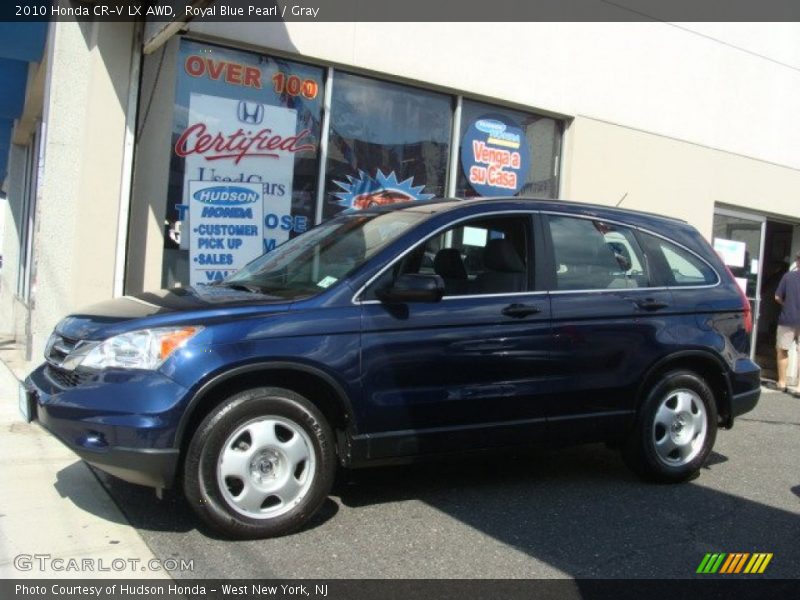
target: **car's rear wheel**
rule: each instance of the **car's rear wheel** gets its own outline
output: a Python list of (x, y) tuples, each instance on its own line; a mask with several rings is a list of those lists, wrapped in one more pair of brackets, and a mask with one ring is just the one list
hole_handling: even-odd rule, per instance
[(309, 400), (294, 392), (279, 388), (257, 388), (236, 394), (216, 408), (202, 421), (188, 447), (184, 472), (184, 490), (187, 498), (199, 516), (214, 529), (230, 537), (247, 539), (279, 536), (294, 531), (308, 521), (326, 499), (332, 485), (336, 464), (332, 432), (323, 415)]
[(717, 411), (713, 392), (701, 376), (690, 371), (678, 370), (666, 373), (660, 381), (651, 388), (637, 416), (636, 424), (623, 448), (623, 456), (626, 462), (635, 472), (648, 479), (666, 482), (679, 482), (692, 478), (705, 463), (714, 445), (717, 429)]

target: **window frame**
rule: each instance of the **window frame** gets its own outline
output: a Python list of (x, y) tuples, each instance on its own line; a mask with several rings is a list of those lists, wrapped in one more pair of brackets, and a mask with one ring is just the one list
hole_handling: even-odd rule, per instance
[[(451, 162), (453, 153), (452, 142), (452, 133), (455, 127), (456, 110), (453, 94), (416, 84), (371, 74), (366, 74), (351, 70), (331, 67), (325, 78), (326, 92), (328, 96), (323, 108), (325, 118), (320, 138), (325, 138), (324, 151), (320, 152), (319, 160), (320, 168), (318, 181), (317, 212), (318, 223), (329, 220), (348, 208), (343, 207), (329, 215), (332, 201), (330, 197), (343, 191), (336, 183), (336, 179), (345, 180), (353, 174), (333, 175), (335, 169), (331, 168), (331, 146), (334, 134), (338, 135), (340, 139), (347, 139), (335, 127), (335, 122), (338, 113), (333, 112), (336, 107), (335, 95), (342, 85), (342, 79), (353, 78), (361, 81), (358, 85), (387, 85), (405, 93), (426, 94), (430, 98), (436, 96), (448, 101), (449, 105), (447, 116), (449, 120), (443, 176), (441, 184), (442, 194), (433, 194), (433, 198), (445, 198), (449, 196), (449, 183)], [(360, 165), (356, 170), (357, 174), (364, 173), (372, 177), (373, 168)], [(388, 175), (398, 172), (384, 165), (375, 168)], [(432, 194), (426, 189), (430, 186), (427, 181), (422, 183), (423, 189), (418, 191), (424, 194)], [(406, 174), (397, 175), (401, 182), (407, 179)], [(412, 186), (421, 184), (414, 180)], [(391, 147), (390, 143), (381, 145)]]
[[(524, 182), (519, 191), (507, 198), (533, 197), (550, 199), (557, 202), (561, 188), (565, 129), (566, 117), (555, 116), (531, 107), (524, 108), (504, 103), (498, 99), (483, 99), (462, 93), (455, 95), (457, 103), (457, 114), (454, 114), (454, 141), (451, 145), (452, 155), (450, 165), (453, 170), (448, 172), (448, 195), (471, 199), (479, 199), (485, 197), (472, 188), (466, 177), (461, 162), (461, 150), (465, 131), (469, 126), (470, 121), (467, 121), (464, 112), (471, 110), (470, 104), (477, 108), (475, 115), (498, 113), (517, 122), (520, 117), (535, 116), (536, 120), (547, 119), (554, 121), (554, 133), (551, 154), (553, 164), (549, 167), (553, 170), (550, 177), (551, 187), (549, 196), (535, 190), (524, 191), (524, 188), (537, 182)], [(459, 194), (462, 177), (464, 181), (464, 194)], [(530, 152), (533, 156), (533, 147)]]

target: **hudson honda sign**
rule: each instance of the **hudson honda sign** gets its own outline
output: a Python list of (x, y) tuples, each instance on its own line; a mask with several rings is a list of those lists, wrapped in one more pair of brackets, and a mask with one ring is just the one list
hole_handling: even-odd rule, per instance
[(245, 187), (231, 186), (213, 186), (213, 187), (202, 189), (194, 193), (191, 197), (200, 202), (206, 204), (228, 206), (232, 206), (249, 204), (261, 199), (261, 194)]
[(190, 284), (194, 286), (218, 281), (237, 270), (262, 253), (263, 209), (263, 186), (259, 184), (222, 185), (199, 181), (189, 181), (191, 226), (189, 249), (190, 253)]

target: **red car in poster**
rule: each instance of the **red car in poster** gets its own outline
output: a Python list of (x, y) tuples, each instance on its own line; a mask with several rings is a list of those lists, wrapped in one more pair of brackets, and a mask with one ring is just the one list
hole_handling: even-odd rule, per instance
[(392, 172), (386, 175), (379, 168), (374, 178), (362, 170), (358, 171), (358, 177), (347, 176), (348, 182), (333, 181), (343, 191), (332, 194), (338, 199), (338, 204), (347, 208), (360, 210), (380, 206), (386, 206), (398, 203), (430, 199), (434, 194), (422, 193), (423, 185), (414, 186), (412, 176), (403, 181), (398, 181), (396, 174)]
[(372, 207), (388, 205), (416, 200), (417, 198), (396, 190), (383, 190), (377, 192), (361, 194), (355, 197), (352, 201), (352, 208), (359, 209), (372, 208)]

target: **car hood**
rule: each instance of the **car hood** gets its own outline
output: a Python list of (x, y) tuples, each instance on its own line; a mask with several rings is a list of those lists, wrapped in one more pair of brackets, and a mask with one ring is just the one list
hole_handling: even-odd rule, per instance
[(287, 311), (292, 301), (267, 295), (213, 286), (166, 289), (129, 295), (91, 305), (75, 312), (62, 320), (56, 328), (57, 333), (65, 337), (76, 339), (102, 339), (125, 332), (143, 328), (197, 324), (208, 324), (217, 320), (243, 318), (254, 315)]

